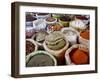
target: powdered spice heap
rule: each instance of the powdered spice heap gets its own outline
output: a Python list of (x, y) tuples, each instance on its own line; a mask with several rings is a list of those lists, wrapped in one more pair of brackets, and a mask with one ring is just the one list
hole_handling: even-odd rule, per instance
[(84, 31), (80, 33), (80, 36), (85, 39), (89, 40), (89, 35), (90, 37), (89, 32), (90, 31)]
[(35, 50), (35, 45), (31, 42), (30, 41), (26, 41), (26, 55), (27, 55)]
[(88, 52), (86, 52), (80, 49), (76, 48), (77, 49), (73, 49), (70, 55), (70, 57), (73, 63), (76, 64), (88, 64), (89, 63), (89, 59)]

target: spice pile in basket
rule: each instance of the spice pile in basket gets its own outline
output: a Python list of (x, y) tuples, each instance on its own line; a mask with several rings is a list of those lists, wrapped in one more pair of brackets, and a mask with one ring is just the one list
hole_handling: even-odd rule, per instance
[(35, 46), (32, 42), (28, 41), (26, 41), (26, 53), (27, 55), (35, 50)]
[(74, 64), (88, 64), (89, 59), (88, 52), (86, 52), (80, 49), (76, 48), (77, 49), (74, 49), (71, 51), (70, 56), (71, 59)]

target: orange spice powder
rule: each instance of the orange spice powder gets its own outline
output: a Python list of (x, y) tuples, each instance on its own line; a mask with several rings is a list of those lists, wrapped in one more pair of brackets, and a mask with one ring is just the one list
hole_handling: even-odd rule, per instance
[(83, 51), (79, 49), (75, 49), (73, 50), (72, 51), (70, 57), (72, 62), (75, 64), (88, 64), (89, 62), (89, 58), (88, 53)]
[(89, 31), (84, 31), (80, 33), (80, 36), (85, 39), (89, 40), (90, 38), (90, 36)]

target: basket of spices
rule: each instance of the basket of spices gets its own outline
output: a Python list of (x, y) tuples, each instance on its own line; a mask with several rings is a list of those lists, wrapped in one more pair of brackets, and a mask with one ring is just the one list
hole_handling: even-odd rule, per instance
[(89, 50), (87, 46), (82, 44), (76, 44), (72, 46), (66, 51), (65, 56), (67, 66), (68, 65), (76, 65), (89, 64)]
[(63, 25), (57, 22), (57, 23), (50, 25), (47, 26), (47, 32), (50, 33), (54, 31), (60, 31), (63, 27)]
[(49, 53), (45, 51), (38, 51), (34, 52), (30, 54), (26, 57), (26, 66), (29, 67), (39, 67), (52, 66), (56, 66), (57, 65), (57, 61), (56, 58)]
[(36, 16), (37, 19), (45, 19), (51, 16), (51, 14), (45, 13), (37, 13)]
[(47, 29), (46, 28), (46, 24), (44, 20), (40, 19), (36, 20), (33, 22), (33, 29), (37, 32), (43, 30)]
[(31, 39), (26, 39), (26, 55), (30, 55), (29, 54), (38, 50), (38, 47), (35, 41)]
[(26, 28), (25, 26), (26, 34), (26, 38), (31, 38), (35, 32), (34, 30), (33, 23), (36, 19), (37, 20), (34, 15), (33, 17), (31, 13), (29, 14), (28, 12), (26, 15)]
[(53, 31), (55, 32), (51, 32), (48, 36), (47, 35), (43, 44), (45, 50), (56, 57), (58, 61), (58, 64), (64, 64), (65, 60), (64, 56), (65, 54), (65, 52), (68, 48), (69, 44), (68, 40), (64, 37), (63, 33), (59, 31)]
[(89, 43), (90, 35), (89, 30), (84, 30), (86, 31), (81, 31), (79, 37), (79, 41), (80, 43), (88, 46), (89, 48)]
[(69, 27), (69, 23), (71, 20), (72, 19), (68, 16), (60, 16), (59, 21), (64, 27)]
[(45, 37), (49, 34), (45, 31), (40, 31), (38, 32), (34, 35), (33, 35), (32, 39), (36, 42), (39, 47), (39, 49), (43, 49), (43, 42), (45, 41)]
[(89, 16), (83, 15), (77, 15), (76, 14), (75, 19), (81, 20), (86, 24), (90, 23), (89, 22)]
[(83, 30), (87, 29), (88, 26), (81, 20), (74, 20), (70, 22), (70, 27), (71, 27), (79, 31), (83, 31)]
[(44, 20), (48, 26), (50, 24), (55, 24), (57, 21), (57, 19), (52, 17), (49, 17)]
[(69, 27), (67, 28), (62, 28), (61, 31), (65, 36), (68, 41), (69, 41), (71, 45), (76, 44), (77, 44), (78, 40), (77, 42), (78, 38), (79, 32), (73, 28)]

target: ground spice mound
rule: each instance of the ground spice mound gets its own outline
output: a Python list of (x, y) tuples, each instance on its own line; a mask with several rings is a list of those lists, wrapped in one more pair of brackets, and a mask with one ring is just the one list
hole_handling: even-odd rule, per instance
[(27, 55), (35, 50), (35, 45), (31, 42), (30, 41), (26, 41), (26, 55)]
[(84, 31), (80, 33), (80, 36), (85, 39), (89, 40), (90, 36), (89, 38), (90, 34), (89, 36), (89, 31)]
[(71, 52), (70, 56), (71, 60), (74, 64), (88, 64), (89, 62), (89, 58), (88, 53), (81, 50), (77, 48), (78, 49), (73, 49)]
[(36, 67), (39, 66), (37, 67), (42, 66), (53, 66), (54, 64), (54, 62), (52, 58), (47, 55), (43, 54), (44, 53), (40, 53), (38, 54), (37, 54), (31, 57), (29, 61), (26, 66), (29, 67)]

